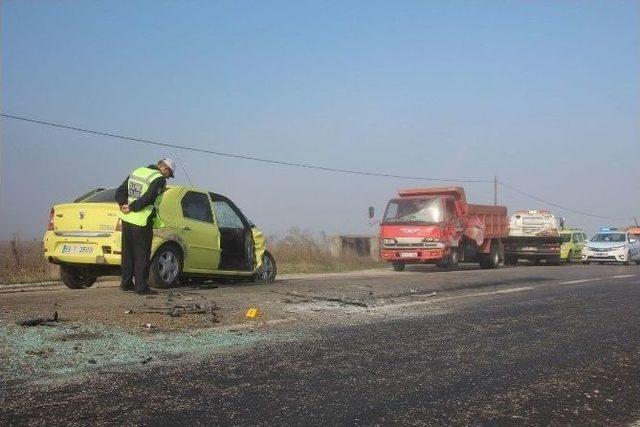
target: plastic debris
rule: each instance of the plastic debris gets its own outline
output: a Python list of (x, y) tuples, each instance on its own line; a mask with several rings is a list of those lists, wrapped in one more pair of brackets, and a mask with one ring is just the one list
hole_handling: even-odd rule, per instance
[(252, 307), (250, 308), (249, 308), (245, 315), (248, 318), (255, 318), (259, 316), (260, 314), (260, 310), (257, 308)]

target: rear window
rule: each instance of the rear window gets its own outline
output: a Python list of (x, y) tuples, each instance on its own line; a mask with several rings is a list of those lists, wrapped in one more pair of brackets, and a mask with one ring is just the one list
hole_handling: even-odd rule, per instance
[(115, 199), (116, 189), (114, 188), (112, 189), (105, 189), (91, 195), (84, 199), (79, 201), (83, 203), (115, 203)]

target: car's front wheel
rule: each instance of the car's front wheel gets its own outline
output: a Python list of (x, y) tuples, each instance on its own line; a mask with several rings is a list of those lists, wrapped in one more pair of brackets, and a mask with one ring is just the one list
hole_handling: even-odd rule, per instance
[(177, 285), (183, 268), (183, 261), (181, 251), (174, 245), (169, 244), (163, 246), (158, 249), (152, 259), (150, 268), (149, 281), (149, 286), (156, 288), (169, 288)]
[(275, 259), (272, 254), (267, 251), (265, 251), (262, 257), (262, 263), (252, 278), (254, 282), (257, 282), (265, 284), (274, 283), (277, 273), (277, 267)]
[(93, 285), (97, 279), (97, 276), (91, 274), (87, 268), (67, 265), (60, 265), (60, 276), (63, 283), (68, 287), (72, 289), (81, 289), (89, 287)]

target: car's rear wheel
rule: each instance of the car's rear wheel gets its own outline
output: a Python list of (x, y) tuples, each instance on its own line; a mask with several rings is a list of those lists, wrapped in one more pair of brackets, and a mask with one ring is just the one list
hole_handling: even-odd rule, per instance
[(80, 289), (87, 288), (93, 285), (98, 278), (90, 272), (88, 268), (66, 265), (60, 265), (60, 276), (63, 283), (68, 287), (72, 289)]
[(163, 246), (158, 249), (152, 259), (151, 263), (149, 279), (149, 286), (156, 288), (169, 288), (178, 285), (183, 267), (183, 261), (181, 251), (174, 245), (169, 244)]
[(277, 267), (275, 259), (272, 254), (267, 251), (265, 251), (262, 257), (262, 263), (258, 270), (252, 278), (254, 282), (257, 282), (265, 284), (274, 283), (277, 273)]

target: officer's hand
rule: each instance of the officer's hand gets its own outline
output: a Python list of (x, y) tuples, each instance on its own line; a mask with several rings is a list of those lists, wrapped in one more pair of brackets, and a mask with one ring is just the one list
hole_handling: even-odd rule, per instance
[(130, 208), (128, 204), (126, 205), (122, 205), (120, 208), (121, 212), (126, 214), (130, 213)]

